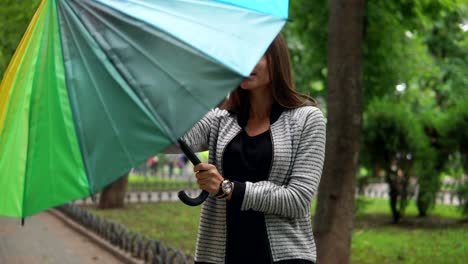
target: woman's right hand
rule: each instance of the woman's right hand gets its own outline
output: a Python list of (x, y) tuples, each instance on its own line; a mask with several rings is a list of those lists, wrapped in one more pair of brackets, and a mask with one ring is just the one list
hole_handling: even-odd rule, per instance
[(195, 174), (199, 188), (208, 192), (211, 194), (217, 194), (219, 190), (219, 186), (224, 179), (222, 175), (218, 171), (215, 165), (204, 163), (200, 163), (194, 167)]

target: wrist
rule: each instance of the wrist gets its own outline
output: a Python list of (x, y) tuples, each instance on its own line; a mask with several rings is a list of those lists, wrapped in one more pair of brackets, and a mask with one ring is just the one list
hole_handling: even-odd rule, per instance
[(234, 187), (234, 183), (230, 181), (225, 179), (220, 184), (220, 186), (218, 192), (215, 196), (216, 198), (221, 199), (227, 199), (231, 197)]
[(230, 201), (232, 197), (233, 193), (232, 191), (229, 195), (228, 193), (228, 197), (227, 195), (225, 199), (228, 201)]

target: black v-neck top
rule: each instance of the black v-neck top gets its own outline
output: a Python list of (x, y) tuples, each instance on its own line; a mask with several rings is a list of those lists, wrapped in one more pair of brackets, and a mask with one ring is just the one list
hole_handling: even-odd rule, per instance
[[(264, 213), (251, 210), (245, 211), (240, 211), (240, 204), (232, 203), (227, 203), (227, 242), (226, 263), (271, 263), (270, 251), (266, 233)], [(270, 130), (256, 136), (250, 137), (244, 130), (232, 140), (226, 148), (224, 153), (223, 166), (224, 177), (235, 182), (235, 188), (241, 185), (238, 183), (266, 181), (268, 177), (272, 156), (272, 148)]]
[[(234, 182), (234, 192), (231, 198), (231, 201), (227, 203), (227, 236), (226, 259), (226, 264), (239, 263), (272, 263), (264, 216), (262, 212), (250, 210), (246, 211), (241, 211), (240, 209), (245, 191), (245, 181), (254, 183), (267, 180), (271, 165), (273, 152), (270, 130), (254, 136), (249, 136), (245, 129), (248, 119), (248, 115), (238, 115), (238, 123), (242, 130), (226, 147), (223, 159), (223, 169), (224, 177)], [(274, 123), (279, 117), (283, 110), (278, 104), (273, 104), (270, 116), (270, 124)]]

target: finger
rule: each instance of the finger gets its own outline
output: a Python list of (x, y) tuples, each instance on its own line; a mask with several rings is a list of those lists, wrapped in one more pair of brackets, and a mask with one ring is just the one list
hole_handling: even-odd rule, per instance
[(211, 189), (208, 187), (212, 186), (208, 183), (203, 182), (199, 184), (199, 188), (203, 190), (205, 190), (209, 192), (211, 192)]
[(197, 179), (211, 179), (216, 178), (216, 175), (212, 172), (214, 171), (209, 170), (207, 171), (201, 171), (197, 172), (195, 176), (196, 176)]
[(193, 167), (193, 171), (196, 172), (200, 171), (203, 166), (203, 163), (200, 163), (198, 164)]
[(198, 180), (197, 178), (197, 183), (200, 184), (205, 185), (210, 184), (211, 180), (210, 182), (210, 179), (206, 178), (199, 178)]
[(194, 165), (194, 170), (195, 172), (199, 171), (203, 171), (211, 169), (211, 168), (215, 166), (214, 165), (206, 163), (201, 163), (199, 164), (195, 166)]
[(198, 171), (197, 173), (196, 171), (195, 177), (198, 179), (208, 179), (210, 176), (208, 171)]
[(210, 176), (208, 175), (197, 175), (197, 182), (204, 183), (211, 182), (212, 180)]
[(202, 184), (206, 184), (210, 182), (210, 178), (208, 177), (198, 177), (197, 179), (197, 183)]
[(218, 187), (214, 185), (209, 183), (203, 183), (205, 182), (198, 184), (200, 190), (201, 189), (207, 191), (210, 193), (217, 193), (218, 189)]

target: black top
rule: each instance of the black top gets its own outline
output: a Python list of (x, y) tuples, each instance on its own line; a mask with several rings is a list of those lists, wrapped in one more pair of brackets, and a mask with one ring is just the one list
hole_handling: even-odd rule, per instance
[[(238, 202), (227, 203), (227, 242), (226, 263), (271, 263), (271, 258), (265, 225), (264, 214), (253, 210), (241, 211), (240, 208), (242, 199), (237, 199)], [(223, 167), (224, 177), (235, 182), (234, 189), (247, 181), (252, 182), (265, 181), (268, 177), (272, 156), (272, 148), (270, 132), (268, 131), (256, 136), (250, 137), (244, 130), (233, 139), (225, 149), (223, 161)]]

